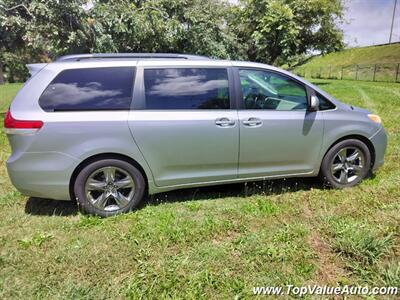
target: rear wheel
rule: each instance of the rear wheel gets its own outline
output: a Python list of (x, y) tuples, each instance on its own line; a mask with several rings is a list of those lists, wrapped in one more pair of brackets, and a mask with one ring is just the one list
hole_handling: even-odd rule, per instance
[(371, 155), (367, 146), (359, 140), (352, 139), (342, 141), (335, 145), (326, 153), (321, 166), (321, 174), (328, 185), (338, 188), (342, 188), (354, 186), (367, 176), (371, 165)]
[(105, 217), (127, 212), (131, 210), (137, 206), (143, 198), (145, 190), (145, 181), (140, 171), (128, 162), (115, 159), (104, 159), (92, 163), (83, 168), (75, 180), (74, 191), (80, 208), (82, 212), (94, 215)]

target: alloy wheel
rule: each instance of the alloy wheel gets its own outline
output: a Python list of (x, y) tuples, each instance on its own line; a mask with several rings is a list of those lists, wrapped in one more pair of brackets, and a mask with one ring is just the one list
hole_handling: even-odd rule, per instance
[(358, 179), (362, 176), (365, 167), (365, 156), (359, 148), (355, 147), (344, 147), (339, 150), (334, 157), (331, 163), (330, 171), (333, 177), (338, 183), (343, 184), (348, 184)]
[(135, 184), (131, 175), (123, 169), (112, 166), (101, 168), (91, 173), (87, 179), (85, 185), (85, 193), (90, 203), (99, 210), (110, 211), (118, 210), (126, 207), (133, 198), (135, 193)]

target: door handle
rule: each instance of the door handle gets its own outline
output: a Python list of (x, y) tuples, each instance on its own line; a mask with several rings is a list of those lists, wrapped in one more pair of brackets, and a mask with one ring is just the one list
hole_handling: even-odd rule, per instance
[(224, 117), (225, 118), (220, 118), (215, 121), (215, 124), (220, 127), (230, 127), (234, 125), (235, 125), (235, 121)]
[(260, 119), (256, 118), (250, 118), (247, 120), (243, 121), (243, 124), (246, 126), (250, 127), (254, 127), (262, 125), (262, 121)]

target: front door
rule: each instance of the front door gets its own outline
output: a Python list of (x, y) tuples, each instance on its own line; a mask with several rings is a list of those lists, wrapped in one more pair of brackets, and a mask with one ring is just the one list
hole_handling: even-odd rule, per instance
[(283, 74), (273, 71), (257, 69), (241, 69), (239, 72), (242, 102), (239, 109), (240, 137), (239, 178), (285, 175), (292, 175), (312, 173), (318, 167), (318, 158), (322, 143), (323, 127), (323, 121), (321, 113), (307, 111), (308, 101), (307, 90), (303, 84)]
[(237, 178), (239, 138), (239, 128), (237, 110), (232, 110), (227, 68), (182, 67), (176, 68), (146, 68), (138, 71), (138, 76), (142, 76), (144, 82), (138, 84), (142, 84), (144, 103), (143, 109), (130, 111), (129, 124), (133, 137), (144, 156), (152, 171), (156, 185), (161, 186), (179, 185)]

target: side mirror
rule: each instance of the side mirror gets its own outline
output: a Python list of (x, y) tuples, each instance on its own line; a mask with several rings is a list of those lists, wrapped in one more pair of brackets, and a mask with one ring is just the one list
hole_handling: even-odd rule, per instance
[(318, 111), (319, 107), (319, 98), (317, 96), (313, 95), (310, 98), (309, 112), (310, 111)]

